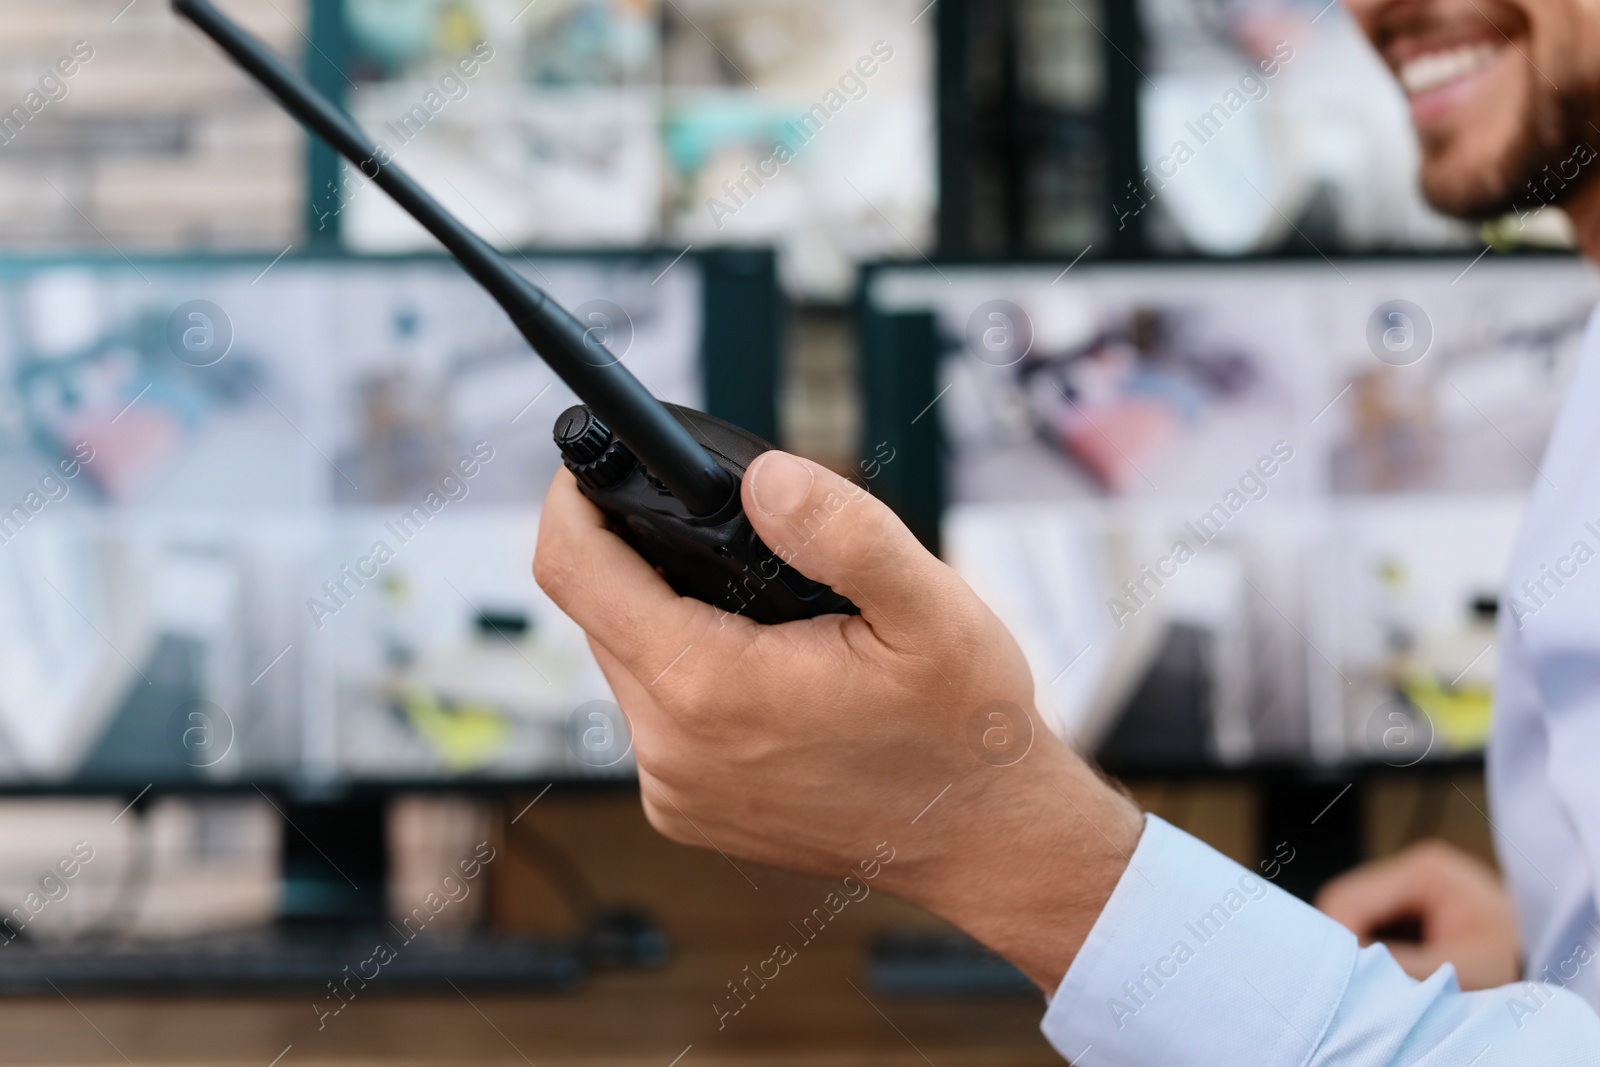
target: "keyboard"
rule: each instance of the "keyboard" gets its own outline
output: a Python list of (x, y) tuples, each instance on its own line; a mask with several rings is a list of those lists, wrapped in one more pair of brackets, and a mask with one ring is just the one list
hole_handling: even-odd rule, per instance
[(261, 931), (168, 941), (89, 940), (67, 943), (0, 941), (0, 994), (218, 992), (302, 992), (321, 996), (330, 992), (330, 984), (362, 992), (450, 991), (452, 983), (459, 988), (515, 990), (567, 990), (581, 985), (586, 969), (577, 943), (482, 933), (457, 935), (427, 930), (408, 941), (390, 926), (364, 932)]
[(1038, 997), (1037, 987), (1011, 964), (963, 934), (897, 931), (881, 935), (870, 949), (864, 972), (872, 988), (887, 995), (906, 997)]

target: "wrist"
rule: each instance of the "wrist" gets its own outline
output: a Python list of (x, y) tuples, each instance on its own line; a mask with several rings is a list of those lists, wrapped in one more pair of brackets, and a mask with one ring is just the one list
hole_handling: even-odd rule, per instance
[(1014, 767), (984, 767), (952, 787), (943, 816), (926, 829), (928, 840), (901, 851), (907, 862), (897, 863), (895, 891), (954, 924), (1014, 964), (1047, 993), (1053, 993), (1115, 889), (1143, 832), (1143, 818), (1136, 806), (1051, 735), (1045, 734), (1036, 750)]

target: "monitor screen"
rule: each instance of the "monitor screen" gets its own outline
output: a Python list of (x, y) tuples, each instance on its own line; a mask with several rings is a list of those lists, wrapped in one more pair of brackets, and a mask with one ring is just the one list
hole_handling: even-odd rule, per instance
[[(1113, 192), (1114, 230), (1137, 220), (1156, 250), (1227, 255), (1295, 247), (1332, 253), (1392, 249), (1481, 248), (1471, 225), (1445, 217), (1427, 205), (1416, 177), (1419, 154), (1404, 93), (1343, 4), (1321, 0), (1139, 0), (1145, 46), (1139, 89), (1139, 184)], [(1559, 213), (1542, 213), (1534, 228), (1548, 240)], [(1526, 241), (1536, 235), (1519, 225), (1515, 237)], [(1543, 205), (1532, 198), (1521, 214)]]
[[(1181, 760), (1409, 760), (1421, 744), (1432, 757), (1476, 752), (1487, 733), (1494, 668), (1493, 630), (1503, 570), (1578, 353), (1581, 335), (1600, 290), (1600, 276), (1574, 258), (1246, 262), (1178, 265), (886, 266), (873, 273), (866, 292), (874, 315), (932, 314), (938, 351), (928, 353), (943, 438), (943, 551), (1014, 630), (1033, 664), (1042, 712), (1086, 746), (1143, 744), (1188, 731), (1195, 745)], [(1118, 736), (1136, 711), (1141, 737)]]
[[(9, 263), (0, 273), (0, 788), (227, 786), (267, 783), (512, 781), (629, 770), (625, 736), (605, 746), (573, 745), (572, 731), (624, 730), (581, 634), (539, 591), (529, 574), (540, 503), (559, 462), (549, 427), (574, 397), (534, 355), (498, 307), (448, 260), (402, 259), (100, 261), (92, 264)], [(593, 328), (658, 397), (695, 406), (701, 402), (701, 271), (697, 260), (657, 256), (517, 259), (517, 266)]]
[[(847, 299), (858, 262), (932, 243), (937, 193), (932, 86), (935, 18), (922, 0), (772, 0), (750, 6), (713, 0), (572, 0), (545, 4), (460, 0), (447, 4), (396, 4), (389, 0), (350, 0), (346, 9), (350, 51), (340, 90), (358, 122), (452, 210), (469, 220), (494, 219), (486, 236), (498, 244), (627, 247), (657, 241), (682, 247), (776, 245), (786, 286), (807, 299), (837, 302)], [(371, 252), (432, 247), (427, 233), (345, 164), (336, 180), (312, 190), (318, 229), (338, 229), (347, 248)]]

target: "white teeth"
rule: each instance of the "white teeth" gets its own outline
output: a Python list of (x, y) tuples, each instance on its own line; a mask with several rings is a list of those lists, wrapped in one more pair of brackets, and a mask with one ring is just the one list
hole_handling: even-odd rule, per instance
[(1492, 44), (1484, 43), (1424, 54), (1407, 61), (1399, 70), (1399, 79), (1409, 95), (1417, 95), (1435, 89), (1473, 73), (1485, 66), (1499, 54), (1500, 48)]

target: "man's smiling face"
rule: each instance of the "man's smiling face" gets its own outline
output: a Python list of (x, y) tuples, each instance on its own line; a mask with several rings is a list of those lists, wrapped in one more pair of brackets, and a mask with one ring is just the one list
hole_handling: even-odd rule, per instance
[[(1422, 186), (1429, 200), (1442, 211), (1470, 218), (1489, 218), (1554, 194), (1563, 200), (1577, 190), (1552, 181), (1544, 193), (1545, 167), (1571, 160), (1580, 145), (1600, 148), (1600, 0), (1346, 0), (1346, 5), (1405, 89), (1423, 153)], [(1539, 197), (1526, 185), (1537, 178)], [(1592, 181), (1596, 174), (1585, 174), (1579, 181)]]

